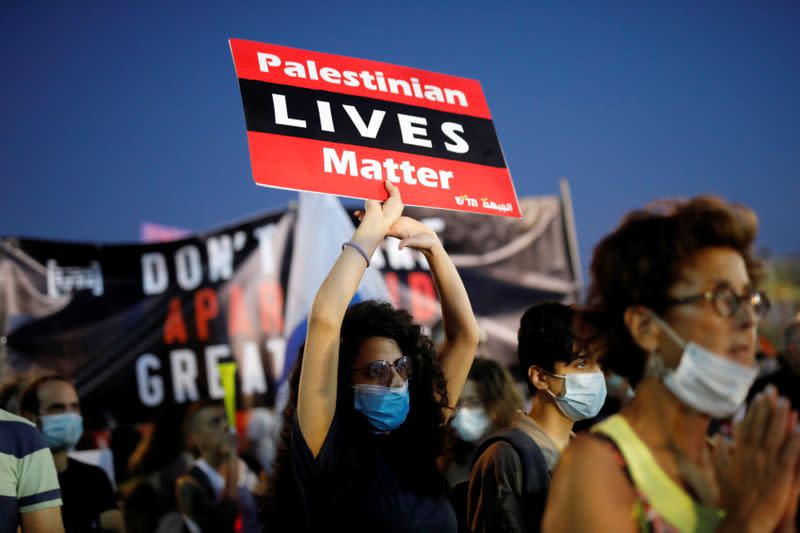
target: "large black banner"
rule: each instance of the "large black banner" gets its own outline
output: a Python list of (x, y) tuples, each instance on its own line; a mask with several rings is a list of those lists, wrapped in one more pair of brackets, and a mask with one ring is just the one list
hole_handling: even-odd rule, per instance
[[(296, 208), (275, 212), (214, 231), (167, 243), (110, 245), (7, 238), (0, 243), (0, 326), (6, 341), (0, 356), (0, 371), (7, 375), (23, 371), (58, 371), (75, 379), (88, 425), (97, 427), (108, 422), (141, 422), (155, 419), (163, 408), (207, 397), (223, 397), (217, 363), (232, 359), (237, 362), (237, 394), (240, 405), (270, 405), (294, 358), (286, 349), (289, 326), (285, 322), (288, 280), (293, 264), (307, 259), (295, 249)], [(543, 298), (570, 299), (577, 290), (558, 196), (522, 199), (522, 220), (410, 207), (404, 213), (424, 220), (436, 229), (463, 277), (486, 338), (479, 355), (514, 363), (517, 320), (526, 307)], [(386, 241), (373, 258), (393, 304), (407, 308), (423, 324), (432, 328), (440, 318), (433, 283), (422, 255)]]

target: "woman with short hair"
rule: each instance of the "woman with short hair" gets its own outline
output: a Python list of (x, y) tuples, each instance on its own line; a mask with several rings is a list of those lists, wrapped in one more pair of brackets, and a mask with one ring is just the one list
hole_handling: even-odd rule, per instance
[(687, 201), (664, 203), (629, 214), (618, 228), (599, 243), (593, 254), (587, 316), (599, 328), (605, 368), (629, 379), (637, 395), (624, 409), (569, 445), (554, 475), (543, 525), (544, 531), (769, 531), (793, 526), (800, 486), (798, 467), (800, 440), (796, 415), (785, 400), (771, 391), (758, 397), (737, 432), (733, 446), (718, 437), (712, 447), (706, 439), (711, 419), (731, 417), (744, 400), (755, 377), (756, 328), (769, 307), (766, 296), (755, 288), (760, 276), (758, 260), (751, 254), (758, 221), (753, 211), (713, 197), (700, 197)]

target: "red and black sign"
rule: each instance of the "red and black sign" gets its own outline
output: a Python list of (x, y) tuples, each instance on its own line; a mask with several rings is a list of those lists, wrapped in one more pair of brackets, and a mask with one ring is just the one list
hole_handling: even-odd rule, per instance
[(384, 179), (398, 184), (405, 204), (506, 216), (521, 217), (518, 202), (481, 87), (477, 81), (388, 64), (234, 39), (230, 42), (242, 96), (254, 178), (259, 185), (334, 194), (348, 197), (385, 199)]

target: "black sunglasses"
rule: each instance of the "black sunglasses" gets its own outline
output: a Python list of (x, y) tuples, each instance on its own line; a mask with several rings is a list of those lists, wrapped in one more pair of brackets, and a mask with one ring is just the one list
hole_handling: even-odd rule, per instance
[(707, 300), (711, 302), (716, 312), (723, 317), (730, 317), (735, 315), (739, 311), (741, 304), (747, 302), (752, 306), (758, 319), (764, 318), (768, 312), (771, 306), (769, 299), (763, 291), (756, 291), (750, 290), (740, 297), (729, 283), (721, 283), (712, 289), (698, 294), (666, 300), (669, 305), (679, 305), (691, 303), (702, 300)]
[(374, 380), (383, 383), (387, 382), (391, 380), (391, 368), (393, 367), (400, 377), (407, 381), (412, 376), (413, 368), (413, 358), (409, 356), (402, 356), (392, 363), (385, 360), (377, 360), (366, 366), (352, 369), (353, 372), (366, 371), (369, 377)]

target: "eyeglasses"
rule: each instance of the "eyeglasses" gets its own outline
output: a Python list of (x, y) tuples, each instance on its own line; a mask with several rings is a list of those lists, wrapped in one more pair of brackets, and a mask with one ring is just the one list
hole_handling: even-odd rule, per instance
[(413, 370), (413, 358), (409, 356), (402, 356), (392, 363), (385, 360), (377, 360), (364, 367), (352, 369), (353, 372), (366, 371), (370, 378), (377, 382), (384, 383), (391, 381), (391, 368), (393, 367), (400, 377), (407, 381), (412, 376)]
[(735, 315), (739, 310), (741, 304), (747, 302), (752, 306), (758, 319), (764, 318), (768, 312), (771, 306), (770, 302), (766, 295), (763, 291), (753, 291), (751, 290), (740, 296), (735, 291), (728, 283), (719, 283), (714, 289), (697, 294), (684, 297), (667, 300), (667, 304), (676, 305), (691, 303), (702, 300), (707, 300), (712, 302), (714, 308), (719, 315), (723, 317), (730, 317)]

